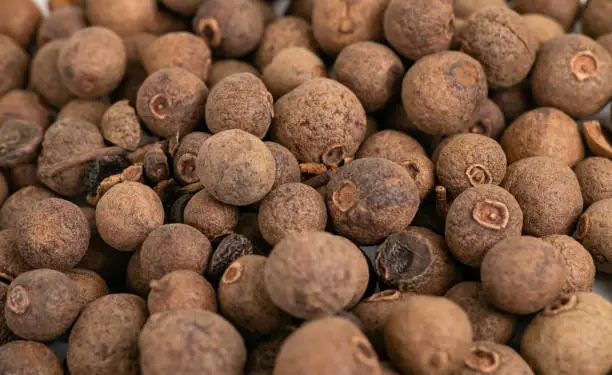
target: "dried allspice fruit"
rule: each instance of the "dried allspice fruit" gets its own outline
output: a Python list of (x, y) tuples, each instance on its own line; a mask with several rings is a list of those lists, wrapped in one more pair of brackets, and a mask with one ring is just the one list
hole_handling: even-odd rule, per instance
[(464, 132), (479, 134), (481, 134), (497, 140), (503, 133), (506, 127), (505, 116), (501, 108), (492, 99), (487, 99), (483, 102), (482, 102), (474, 123), (466, 130)]
[(462, 19), (466, 20), (474, 13), (486, 7), (491, 6), (505, 6), (506, 2), (503, 0), (454, 0), (453, 3), (453, 8), (456, 19)]
[(462, 367), (454, 372), (453, 375), (482, 375), (486, 374), (497, 375), (534, 375), (533, 371), (525, 361), (515, 350), (508, 346), (488, 341), (478, 341), (473, 342), (470, 352), (463, 362)]
[(174, 310), (193, 309), (199, 309), (217, 312), (217, 299), (215, 290), (211, 284), (202, 276), (197, 272), (189, 270), (179, 270), (168, 273), (160, 279), (152, 281), (150, 285), (151, 290), (148, 296), (147, 301), (148, 310), (151, 315), (166, 311)]
[(67, 6), (53, 10), (51, 12), (47, 17), (43, 19), (38, 30), (36, 40), (37, 47), (39, 49), (48, 43), (55, 40), (68, 38), (77, 31), (78, 31), (87, 27), (87, 21), (85, 15), (84, 9), (77, 6), (69, 5)]
[(576, 233), (576, 237), (591, 254), (595, 260), (595, 264), (598, 270), (605, 273), (612, 274), (612, 240), (609, 235), (612, 225), (612, 198), (608, 198), (597, 202), (591, 205), (580, 218)]
[(65, 374), (58, 358), (52, 349), (43, 344), (31, 341), (23, 341), (19, 340), (8, 343), (0, 347), (0, 373), (7, 374), (25, 374), (52, 375), (60, 375)]
[(543, 14), (523, 14), (523, 19), (527, 21), (533, 37), (534, 37), (539, 47), (543, 43), (554, 38), (565, 34), (565, 31), (562, 25), (555, 20)]
[(12, 39), (6, 35), (0, 34), (0, 95), (3, 95), (12, 90), (17, 89), (22, 87), (26, 81), (26, 73), (29, 66), (30, 58), (26, 51)]
[(520, 13), (527, 14), (542, 14), (551, 17), (560, 23), (565, 30), (571, 29), (575, 22), (580, 11), (580, 0), (517, 0), (514, 5), (516, 10)]
[(597, 38), (597, 42), (600, 43), (612, 56), (612, 32), (605, 34)]
[(200, 6), (203, 2), (203, 0), (161, 0), (161, 4), (162, 4), (170, 10), (184, 16), (194, 16)]
[(295, 331), (296, 327), (292, 325), (286, 325), (272, 334), (259, 339), (253, 344), (249, 348), (248, 358), (245, 370), (247, 373), (260, 374), (258, 373), (269, 374), (273, 371), (276, 359), (281, 348), (286, 339), (291, 333)]
[(140, 124), (135, 110), (126, 99), (115, 103), (105, 112), (100, 123), (100, 127), (103, 137), (109, 142), (131, 151), (135, 150), (139, 147), (142, 135)]
[(50, 111), (46, 104), (41, 96), (34, 92), (22, 90), (12, 90), (0, 98), (0, 125), (10, 119), (19, 119), (37, 124), (44, 130), (50, 125)]
[(144, 52), (148, 46), (149, 46), (158, 39), (158, 36), (152, 34), (147, 32), (139, 32), (141, 33), (133, 34), (128, 36), (122, 37), (124, 42), (126, 50), (128, 65), (128, 71), (131, 65), (132, 66), (136, 65), (142, 68)]
[(612, 26), (609, 21), (612, 16), (612, 8), (608, 2), (604, 0), (588, 0), (586, 5), (580, 15), (580, 20), (582, 24), (582, 29), (585, 34), (590, 36), (596, 38), (604, 34), (612, 32)]
[(327, 78), (327, 69), (323, 61), (314, 53), (302, 47), (292, 47), (284, 49), (277, 54), (274, 58), (263, 70), (262, 80), (270, 92), (275, 98), (279, 98), (306, 82), (315, 78)]
[(154, 21), (154, 15), (156, 11), (156, 2), (149, 0), (87, 0), (86, 12), (89, 22), (94, 26), (100, 26), (105, 27), (113, 31), (122, 36), (134, 34), (140, 32), (146, 31), (147, 27)]
[(10, 184), (12, 191), (16, 191), (20, 189), (25, 187), (39, 184), (37, 173), (37, 168), (35, 164), (21, 164), (10, 169), (8, 173), (8, 180)]
[(211, 136), (211, 134), (202, 132), (191, 132), (181, 139), (178, 149), (172, 159), (174, 175), (177, 180), (182, 184), (191, 184), (197, 182), (199, 179), (196, 172), (196, 161), (199, 148), (203, 142)]
[(541, 239), (558, 248), (565, 263), (568, 270), (568, 276), (563, 288), (563, 293), (570, 294), (577, 292), (591, 292), (594, 286), (596, 270), (593, 258), (589, 252), (578, 242), (572, 237), (565, 235), (549, 235)]
[(17, 246), (17, 242), (18, 232), (14, 229), (6, 229), (1, 231), (0, 232), (0, 279), (8, 281), (11, 281), (21, 274), (32, 269), (32, 268), (19, 254)]
[(0, 229), (9, 229), (15, 227), (19, 219), (33, 209), (38, 202), (49, 198), (58, 197), (52, 191), (40, 186), (29, 186), (18, 190), (9, 196), (0, 208)]
[(35, 158), (43, 138), (43, 128), (38, 124), (29, 121), (18, 119), (10, 119), (0, 124), (0, 166), (5, 168), (12, 167), (30, 162)]
[(161, 149), (158, 148), (147, 151), (144, 156), (143, 167), (146, 179), (151, 185), (156, 186), (170, 179), (170, 168), (167, 154)]
[(309, 22), (299, 17), (291, 16), (286, 16), (276, 20), (269, 25), (265, 29), (255, 57), (255, 62), (259, 69), (263, 71), (265, 67), (273, 61), (275, 57), (284, 49), (298, 47), (304, 48), (316, 54), (318, 47), (317, 43), (314, 39), (312, 28)]
[(602, 297), (593, 293), (577, 293), (569, 295), (562, 296), (534, 318), (522, 336), (521, 345), (521, 355), (538, 375), (568, 375), (578, 373), (585, 375), (597, 375), (604, 374), (612, 368), (612, 309), (609, 301)]
[(10, 37), (25, 48), (29, 45), (40, 23), (43, 16), (37, 2), (30, 0), (5, 0), (0, 6), (0, 33)]
[(517, 324), (517, 320), (515, 315), (503, 312), (490, 305), (483, 291), (482, 285), (477, 282), (466, 281), (458, 284), (451, 288), (444, 296), (453, 301), (463, 309), (467, 314), (470, 320), (475, 341), (482, 340), (500, 343), (507, 343), (511, 339)]
[(443, 237), (425, 228), (417, 227), (409, 227), (404, 230), (391, 234), (377, 249), (375, 259), (375, 269), (382, 285), (398, 289), (403, 292), (410, 292), (418, 294), (435, 295), (442, 295), (457, 282), (458, 274), (457, 266), (449, 256), (448, 249)]
[(576, 175), (580, 184), (585, 206), (590, 206), (591, 204), (604, 199), (612, 198), (612, 160), (602, 157), (589, 157), (577, 164), (574, 169)]
[(531, 93), (531, 88), (529, 87), (528, 80), (524, 80), (523, 82), (515, 86), (509, 88), (492, 91), (490, 95), (492, 100), (497, 104), (503, 113), (506, 121), (510, 122), (513, 121), (521, 115), (533, 108), (535, 108), (535, 103)]
[(236, 260), (243, 256), (252, 255), (256, 253), (256, 252), (252, 243), (248, 238), (240, 234), (232, 233), (223, 238), (219, 243), (213, 253), (205, 276), (214, 283), (218, 283), (227, 268)]
[(59, 68), (57, 63), (60, 50), (67, 42), (66, 40), (55, 40), (47, 44), (38, 50), (32, 61), (30, 76), (30, 87), (39, 94), (51, 105), (59, 109), (75, 97), (63, 82), (59, 73)]
[(109, 294), (109, 290), (105, 280), (99, 275), (93, 271), (84, 269), (75, 268), (64, 273), (77, 284), (82, 307), (84, 307), (88, 304), (104, 296)]
[(217, 201), (214, 197), (205, 190), (201, 190), (191, 198), (185, 207), (183, 214), (183, 222), (198, 229), (211, 241), (223, 236), (232, 232), (238, 223), (239, 212), (236, 207)]
[(252, 65), (245, 61), (234, 59), (221, 59), (215, 61), (210, 65), (207, 83), (210, 88), (212, 88), (223, 79), (233, 74), (240, 73), (250, 73), (258, 77), (262, 74)]
[(274, 157), (276, 166), (276, 173), (275, 182), (272, 189), (274, 189), (284, 184), (300, 182), (301, 178), (301, 173), (299, 164), (296, 158), (286, 147), (274, 142), (264, 142)]
[(61, 120), (70, 118), (87, 121), (99, 127), (102, 117), (110, 105), (105, 102), (100, 100), (96, 100), (74, 99), (65, 104), (61, 109), (56, 120)]

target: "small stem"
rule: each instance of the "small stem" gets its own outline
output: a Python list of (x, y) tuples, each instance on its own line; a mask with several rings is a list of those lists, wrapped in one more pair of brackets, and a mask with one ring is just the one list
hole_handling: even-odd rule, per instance
[(324, 174), (327, 172), (327, 168), (324, 164), (318, 163), (303, 163), (299, 165), (301, 174), (305, 174), (318, 175)]
[(435, 188), (436, 207), (436, 211), (437, 215), (441, 220), (445, 221), (447, 215), (448, 209), (447, 192), (445, 187), (440, 185)]
[(127, 154), (127, 150), (117, 146), (111, 146), (113, 147), (108, 147), (73, 156), (73, 157), (44, 169), (41, 169), (39, 173), (40, 178), (50, 178), (70, 168), (84, 163), (96, 158), (123, 155)]

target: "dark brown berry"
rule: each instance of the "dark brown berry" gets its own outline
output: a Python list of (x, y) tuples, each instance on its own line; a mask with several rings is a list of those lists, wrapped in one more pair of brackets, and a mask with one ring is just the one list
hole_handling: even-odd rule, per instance
[(612, 274), (612, 240), (609, 235), (612, 225), (612, 197), (593, 203), (579, 219), (576, 237), (591, 254), (594, 258), (597, 269), (602, 272)]
[(191, 198), (185, 207), (183, 215), (185, 224), (191, 225), (199, 230), (211, 241), (230, 233), (234, 230), (238, 222), (239, 211), (236, 207), (219, 202), (205, 190), (201, 190)]
[(39, 146), (43, 138), (44, 129), (37, 124), (32, 122), (19, 119), (9, 119), (0, 125), (0, 143), (2, 146), (0, 149), (0, 167), (13, 167), (33, 161), (39, 149)]
[(461, 368), (453, 373), (453, 375), (482, 375), (486, 374), (497, 375), (534, 375), (533, 371), (521, 356), (509, 346), (503, 345), (489, 341), (478, 341), (473, 343), (469, 354), (465, 359)]
[(262, 36), (255, 58), (255, 62), (259, 69), (263, 71), (266, 66), (271, 63), (281, 50), (294, 47), (302, 47), (316, 54), (318, 47), (317, 43), (314, 39), (312, 27), (308, 22), (301, 18), (293, 16), (287, 16), (278, 19), (266, 27)]
[(230, 75), (238, 73), (250, 73), (258, 77), (260, 76), (260, 72), (252, 65), (241, 60), (229, 59), (223, 59), (213, 62), (210, 66), (207, 82), (208, 86), (212, 88), (219, 82)]
[(32, 210), (38, 202), (50, 198), (57, 197), (54, 193), (40, 186), (29, 186), (18, 190), (8, 197), (0, 209), (0, 229), (7, 229), (14, 228), (20, 218), (28, 214), (28, 212)]
[(64, 105), (61, 109), (56, 120), (61, 120), (70, 118), (89, 122), (99, 127), (102, 118), (104, 114), (109, 107), (109, 104), (98, 100), (92, 100), (74, 99)]
[(196, 172), (196, 162), (199, 149), (202, 143), (211, 136), (209, 133), (199, 132), (192, 132), (182, 138), (178, 149), (173, 158), (173, 168), (175, 177), (181, 184), (191, 184), (197, 182), (199, 179)]
[(465, 132), (477, 134), (481, 134), (494, 139), (499, 139), (503, 132), (506, 126), (504, 115), (501, 108), (493, 101), (487, 98), (481, 105), (477, 115), (476, 116), (475, 121)]
[[(0, 95), (3, 95), (12, 90), (22, 88), (26, 80), (26, 73), (29, 66), (30, 58), (26, 51), (8, 36), (0, 34)], [(6, 11), (2, 14), (13, 14), (13, 12)]]
[(491, 92), (491, 98), (499, 107), (502, 111), (507, 122), (513, 121), (521, 115), (535, 107), (534, 99), (532, 97), (531, 90), (528, 84), (528, 81), (523, 81), (523, 83), (512, 87)]
[(177, 270), (167, 274), (159, 280), (152, 281), (150, 285), (151, 289), (147, 300), (148, 308), (150, 315), (172, 310), (195, 309), (199, 309), (217, 312), (217, 302), (215, 290), (212, 285), (197, 272), (189, 270)]
[(232, 233), (223, 238), (213, 253), (206, 275), (208, 279), (215, 283), (218, 283), (226, 269), (236, 260), (243, 256), (251, 255), (255, 253), (255, 250), (250, 240), (246, 237), (240, 234), (236, 234)]
[(263, 70), (262, 79), (270, 93), (276, 98), (279, 98), (306, 82), (315, 78), (327, 78), (327, 69), (321, 59), (314, 53), (302, 47), (292, 47), (283, 49), (274, 58)]
[(293, 154), (285, 147), (277, 143), (271, 142), (264, 142), (274, 157), (276, 166), (276, 173), (275, 182), (272, 189), (274, 189), (284, 184), (300, 182), (301, 178), (301, 171), (297, 160)]
[(572, 237), (565, 235), (550, 235), (541, 239), (559, 249), (562, 258), (568, 270), (568, 276), (563, 289), (563, 294), (571, 294), (577, 292), (591, 292), (594, 286), (596, 269), (593, 259), (589, 252), (578, 242)]
[(142, 63), (146, 70), (150, 74), (164, 69), (177, 68), (182, 68), (199, 77), (202, 81), (206, 81), (211, 63), (211, 52), (205, 41), (193, 34), (186, 32), (176, 32), (166, 34), (158, 38), (142, 51)]
[(583, 160), (575, 166), (574, 171), (580, 184), (585, 205), (588, 206), (600, 200), (612, 198), (612, 160), (601, 157), (591, 157)]
[(194, 16), (200, 6), (203, 2), (203, 0), (161, 0), (161, 3), (169, 9), (181, 15), (186, 16)]
[(76, 283), (78, 288), (81, 304), (83, 308), (90, 303), (104, 296), (109, 294), (109, 291), (105, 281), (101, 276), (90, 270), (76, 268), (66, 272), (66, 275)]
[(589, 0), (580, 15), (580, 20), (582, 24), (582, 29), (585, 34), (590, 36), (596, 38), (604, 34), (612, 32), (612, 26), (609, 21), (612, 16), (612, 6), (605, 0)]
[(37, 173), (37, 166), (34, 164), (21, 164), (10, 169), (8, 178), (12, 190), (16, 191), (24, 187), (35, 185), (39, 184)]
[(37, 2), (30, 0), (5, 0), (0, 6), (0, 33), (10, 37), (25, 48), (29, 45), (42, 19), (42, 14)]
[(135, 110), (126, 99), (115, 103), (105, 112), (101, 120), (100, 125), (101, 132), (105, 140), (128, 150), (134, 151), (139, 147), (142, 135), (142, 130)]
[(122, 36), (130, 35), (140, 32), (146, 31), (147, 27), (153, 22), (156, 9), (156, 2), (152, 0), (87, 0), (86, 10), (89, 22), (94, 26), (100, 26), (105, 27), (113, 31)]
[(40, 96), (34, 92), (22, 90), (14, 90), (9, 92), (0, 98), (0, 125), (10, 119), (19, 119), (39, 125), (42, 129), (46, 129), (50, 123), (50, 112)]
[(278, 330), (274, 333), (259, 340), (249, 349), (248, 357), (246, 367), (246, 372), (254, 374), (271, 374), (273, 371), (276, 359), (281, 349), (283, 344), (288, 336), (295, 330), (295, 326), (288, 325)]
[(39, 49), (48, 43), (55, 40), (68, 38), (77, 31), (86, 28), (87, 24), (84, 9), (77, 6), (70, 5), (53, 10), (47, 17), (43, 19), (38, 30), (36, 40), (37, 47)]
[(29, 341), (15, 341), (0, 347), (0, 373), (9, 374), (25, 374), (52, 375), (60, 375), (64, 374), (62, 367), (55, 353), (48, 347), (40, 343)]
[(6, 229), (1, 231), (0, 232), (0, 278), (4, 280), (11, 281), (21, 274), (32, 269), (32, 268), (19, 254), (17, 246), (17, 238), (19, 233), (14, 229)]

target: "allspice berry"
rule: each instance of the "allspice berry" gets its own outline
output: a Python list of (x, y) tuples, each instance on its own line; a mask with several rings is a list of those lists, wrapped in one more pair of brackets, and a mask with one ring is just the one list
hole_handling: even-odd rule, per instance
[(138, 358), (138, 342), (139, 334), (147, 318), (146, 304), (142, 298), (131, 294), (111, 294), (98, 299), (85, 307), (71, 331), (68, 342), (67, 359), (67, 367), (71, 374), (78, 375), (83, 375), (95, 373), (104, 374), (118, 374), (135, 375), (139, 373)]
[(314, 37), (324, 52), (329, 55), (336, 55), (345, 47), (356, 42), (370, 40), (375, 41), (383, 39), (383, 17), (389, 0), (373, 0), (348, 3), (343, 0), (332, 0), (328, 1), (314, 1), (312, 16), (312, 22)]
[(36, 164), (21, 164), (10, 169), (8, 175), (8, 179), (10, 182), (11, 187), (13, 191), (19, 190), (21, 188), (38, 184), (37, 169)]
[(245, 61), (234, 59), (222, 59), (214, 61), (210, 66), (207, 81), (207, 85), (211, 88), (223, 79), (233, 74), (240, 73), (250, 73), (259, 77), (261, 73), (252, 65)]
[(143, 374), (154, 375), (160, 375), (178, 371), (185, 375), (203, 374), (208, 375), (218, 374), (239, 375), (243, 373), (247, 352), (242, 338), (238, 331), (227, 321), (219, 315), (209, 311), (192, 309), (190, 310), (172, 310), (153, 315), (147, 322), (140, 334), (139, 340), (140, 366)]
[(493, 6), (505, 6), (506, 2), (503, 0), (454, 0), (453, 3), (453, 9), (456, 19), (462, 19), (467, 20), (472, 14), (486, 7)]
[(43, 200), (50, 198), (57, 197), (53, 192), (43, 187), (34, 185), (25, 187), (18, 190), (9, 196), (0, 208), (0, 229), (6, 229), (15, 228), (18, 220), (22, 217), (27, 215), (29, 211), (33, 210), (37, 203)]
[(482, 340), (500, 343), (507, 343), (512, 337), (517, 323), (517, 319), (514, 315), (503, 312), (495, 308), (489, 304), (483, 291), (482, 284), (476, 282), (466, 281), (458, 284), (451, 288), (444, 296), (451, 300), (461, 307), (468, 315), (473, 330), (474, 340)]
[(135, 110), (126, 99), (115, 103), (105, 112), (100, 123), (100, 128), (104, 139), (111, 143), (131, 151), (136, 150), (140, 144), (142, 136), (142, 130)]
[(286, 325), (272, 334), (257, 340), (249, 349), (248, 357), (245, 371), (248, 373), (261, 373), (272, 374), (275, 364), (276, 358), (288, 336), (295, 331), (296, 327), (292, 325)]
[(275, 246), (266, 263), (264, 274), (266, 288), (273, 303), (296, 318), (313, 319), (351, 307), (357, 303), (365, 291), (369, 280), (369, 271), (367, 261), (359, 248), (347, 239), (324, 232), (302, 232), (288, 235)]
[(147, 299), (148, 310), (151, 315), (172, 310), (195, 309), (199, 309), (217, 312), (217, 302), (215, 290), (209, 282), (197, 272), (189, 270), (178, 270), (169, 273), (160, 279), (152, 281), (150, 285), (151, 290)]
[(597, 38), (597, 42), (600, 43), (612, 56), (612, 32), (605, 34)]
[(528, 157), (537, 156), (547, 156), (563, 162), (572, 167), (584, 158), (584, 146), (577, 123), (570, 117), (561, 111), (551, 107), (542, 107), (526, 113), (514, 121), (506, 130), (501, 140), (501, 144), (506, 154), (509, 164)]
[[(559, 249), (544, 241), (534, 237), (521, 236), (507, 238), (499, 242), (489, 250), (483, 260), (480, 273), (484, 292), (489, 302), (496, 307), (506, 312), (523, 315), (538, 312), (557, 298), (561, 293), (568, 276), (568, 271)], [(537, 288), (532, 287), (537, 284)]]
[(554, 38), (565, 34), (565, 31), (562, 25), (552, 18), (541, 14), (527, 14), (523, 15), (523, 19), (527, 21), (532, 35), (535, 39), (538, 47), (545, 42)]
[(142, 51), (141, 61), (148, 74), (152, 74), (163, 69), (178, 68), (182, 68), (195, 75), (203, 81), (207, 79), (211, 62), (211, 53), (210, 49), (204, 40), (191, 33), (185, 32), (173, 32), (164, 35), (158, 38)]
[(402, 101), (409, 122), (425, 133), (436, 135), (448, 135), (466, 130), (473, 124), (481, 104), (486, 99), (488, 87), (485, 72), (479, 62), (462, 52), (447, 51), (426, 56), (419, 60), (407, 71), (402, 84)]
[(521, 353), (524, 358), (537, 374), (548, 375), (566, 375), (577, 373), (588, 375), (606, 374), (612, 366), (612, 309), (609, 301), (602, 297), (593, 293), (576, 293), (562, 296), (534, 318), (523, 334), (521, 342)]
[(576, 176), (568, 166), (561, 162), (548, 157), (531, 157), (515, 162), (509, 166), (504, 180), (501, 186), (513, 195), (519, 203), (524, 216), (523, 233), (527, 235), (542, 236), (554, 234), (570, 234), (583, 208), (583, 200), (581, 190)]
[(612, 160), (602, 157), (589, 157), (577, 164), (574, 169), (576, 175), (580, 184), (585, 206), (589, 206), (598, 201), (605, 199), (612, 198)]
[(487, 99), (483, 102), (482, 102), (474, 123), (466, 130), (464, 132), (484, 135), (497, 140), (503, 133), (506, 126), (504, 114), (501, 108), (491, 99)]
[(596, 38), (604, 34), (612, 32), (612, 26), (609, 21), (612, 16), (612, 7), (606, 0), (589, 0), (579, 16), (582, 24), (582, 29), (585, 34), (591, 36), (592, 38)]
[(31, 341), (13, 341), (0, 347), (0, 373), (9, 374), (28, 374), (51, 375), (61, 375), (64, 373), (58, 358), (52, 350), (43, 344)]
[(86, 28), (87, 24), (84, 9), (80, 7), (72, 5), (68, 5), (51, 11), (47, 17), (43, 19), (38, 30), (36, 40), (37, 47), (39, 49), (48, 43), (55, 40), (68, 38), (77, 31)]
[(291, 16), (286, 16), (276, 20), (266, 27), (265, 29), (255, 56), (255, 62), (259, 69), (263, 71), (266, 66), (272, 62), (276, 55), (285, 49), (295, 47), (300, 47), (316, 53), (318, 47), (317, 43), (314, 39), (312, 28), (309, 22), (299, 17)]
[(461, 368), (453, 373), (453, 375), (482, 375), (486, 374), (499, 375), (534, 375), (533, 371), (525, 361), (515, 350), (508, 346), (488, 341), (477, 341), (472, 344), (469, 355), (465, 359)]
[(612, 197), (593, 203), (580, 218), (576, 233), (576, 237), (591, 254), (594, 258), (595, 264), (598, 270), (605, 273), (612, 274), (612, 240), (609, 235), (612, 227)]
[(5, 168), (8, 167), (14, 167), (18, 165), (30, 162), (36, 157), (42, 138), (44, 129), (35, 123), (18, 119), (9, 119), (0, 125), (0, 143), (4, 146), (0, 150), (0, 166)]
[(89, 224), (85, 216), (78, 206), (66, 200), (55, 198), (50, 198), (40, 202), (30, 211), (19, 219), (16, 228), (19, 232), (17, 239), (18, 252), (23, 259), (34, 268), (48, 268), (63, 271), (71, 269), (82, 259), (88, 247), (91, 235)]
[(196, 161), (199, 148), (203, 142), (212, 135), (208, 133), (200, 132), (191, 132), (181, 139), (179, 146), (173, 158), (173, 169), (175, 178), (177, 179), (179, 183), (187, 185), (197, 182), (199, 179), (196, 172)]
[(29, 45), (42, 19), (42, 13), (36, 2), (29, 0), (4, 0), (0, 6), (0, 33), (8, 36), (25, 48)]
[(16, 229), (6, 229), (1, 231), (0, 232), (0, 278), (9, 282), (13, 280), (21, 274), (32, 269), (32, 268), (19, 254), (17, 246), (17, 241), (18, 233)]
[(587, 121), (582, 124), (584, 138), (589, 149), (595, 156), (598, 156), (612, 158), (612, 136), (609, 130), (598, 121)]
[(79, 292), (80, 299), (82, 307), (84, 307), (90, 303), (104, 296), (109, 294), (108, 286), (103, 278), (93, 271), (85, 269), (80, 269), (76, 268), (66, 272), (66, 275), (74, 281), (77, 285)]
[(450, 259), (447, 246), (444, 238), (428, 229), (419, 227), (409, 227), (404, 230), (391, 234), (377, 249), (375, 259), (375, 269), (382, 285), (397, 289), (403, 292), (409, 292), (428, 295), (442, 295), (457, 282), (458, 270), (454, 262)]
[(223, 131), (212, 136), (201, 145), (197, 160), (197, 171), (201, 183), (210, 194), (223, 203), (239, 206), (243, 206), (255, 203), (264, 198), (271, 189), (275, 181), (275, 174), (276, 166), (272, 154), (263, 142), (255, 136), (242, 130), (234, 129)]
[(382, 44), (371, 42), (358, 42), (344, 48), (337, 57), (333, 70), (334, 78), (354, 92), (361, 102), (367, 112), (371, 112), (381, 109), (387, 104), (399, 93), (405, 70), (401, 59), (389, 48)]
[(262, 79), (270, 93), (277, 99), (296, 88), (302, 84), (314, 78), (327, 78), (327, 69), (323, 61), (314, 53), (302, 47), (292, 47), (283, 49), (274, 58), (263, 70)]
[(158, 6), (153, 16), (152, 22), (149, 22), (146, 31), (154, 35), (161, 36), (168, 33), (182, 31), (189, 31), (189, 20), (176, 14), (161, 6)]
[[(473, 14), (468, 21), (468, 25), (463, 28), (459, 37), (462, 51), (470, 55), (480, 62), (485, 70), (489, 87), (494, 88), (507, 88), (519, 83), (528, 75), (535, 60), (537, 46), (528, 23), (518, 13), (506, 6), (485, 8)], [(504, 43), (499, 43), (500, 38), (504, 38)]]
[(609, 100), (612, 89), (612, 57), (600, 44), (583, 35), (575, 34), (568, 34), (553, 39), (541, 46), (538, 56), (531, 75), (531, 86), (534, 97), (541, 106), (549, 106), (554, 107), (575, 118), (586, 117), (599, 111)]
[(46, 129), (49, 125), (50, 121), (50, 112), (41, 96), (34, 92), (23, 90), (12, 90), (0, 98), (0, 124), (12, 119), (19, 119), (39, 125), (42, 129)]
[(535, 108), (535, 103), (527, 80), (525, 80), (520, 84), (506, 89), (502, 89), (491, 92), (491, 98), (499, 107), (503, 113), (505, 119), (509, 122), (513, 121), (521, 115), (533, 108)]
[(274, 142), (264, 142), (274, 157), (276, 166), (276, 173), (275, 182), (273, 186), (273, 189), (287, 183), (301, 182), (301, 172), (299, 164), (295, 156), (286, 147)]
[(126, 49), (127, 58), (128, 64), (128, 70), (130, 69), (130, 65), (138, 65), (142, 68), (143, 59), (144, 55), (144, 51), (154, 42), (158, 39), (158, 36), (152, 34), (147, 32), (139, 32), (141, 33), (133, 34), (128, 36), (124, 36), (123, 39)]
[[(256, 253), (254, 246), (250, 239), (241, 234), (231, 233), (224, 237), (217, 246), (212, 255), (206, 275), (207, 279), (216, 284), (218, 283), (227, 268), (236, 260), (243, 256), (252, 255)], [(254, 225), (257, 226), (256, 218)]]
[[(3, 95), (12, 90), (23, 87), (26, 80), (26, 73), (29, 67), (30, 58), (26, 51), (12, 39), (6, 35), (0, 34), (0, 95)], [(6, 11), (5, 14), (12, 14), (13, 12)]]
[(389, 318), (385, 327), (385, 340), (387, 351), (392, 362), (402, 373), (408, 373), (418, 375), (438, 375), (449, 374), (460, 368), (462, 361), (468, 356), (472, 340), (473, 334), (467, 314), (455, 303), (443, 297), (419, 296), (413, 296), (393, 312)]
[(116, 249), (122, 251), (133, 251), (138, 248), (152, 231), (164, 223), (164, 211), (162, 203), (159, 197), (152, 189), (141, 183), (127, 181), (115, 185), (103, 195), (96, 207), (96, 223), (98, 232), (104, 241)]
[(201, 79), (187, 70), (180, 68), (170, 68), (157, 71), (147, 77), (138, 91), (136, 107), (138, 114), (153, 134), (168, 138), (187, 134), (195, 129), (204, 118), (204, 106), (209, 93), (208, 89)]
[(95, 26), (80, 30), (74, 33), (60, 49), (58, 60), (59, 71), (63, 82), (72, 93), (80, 98), (91, 99), (106, 95), (119, 85), (125, 73), (126, 67), (126, 51), (122, 39), (110, 29)]
[(63, 273), (48, 269), (39, 269), (23, 273), (10, 283), (4, 311), (7, 324), (11, 331), (23, 339), (39, 341), (51, 341), (57, 338), (69, 330), (79, 313), (81, 306), (78, 288), (76, 283)]
[(412, 221), (418, 209), (420, 202), (418, 188), (407, 170), (398, 164), (382, 158), (365, 158), (356, 160), (342, 167), (333, 175), (327, 186), (326, 200), (329, 213), (336, 231), (360, 244), (374, 244), (391, 234), (407, 227)]
[(565, 263), (568, 270), (568, 276), (563, 288), (563, 294), (571, 294), (577, 292), (591, 292), (594, 286), (596, 270), (593, 258), (589, 252), (577, 241), (572, 237), (565, 235), (549, 235), (541, 239), (559, 249), (562, 258)]
[(401, 55), (411, 60), (417, 60), (424, 56), (449, 49), (453, 38), (454, 26), (453, 2), (448, 0), (437, 0), (433, 1), (421, 0), (390, 0), (386, 9), (383, 23), (385, 36), (390, 45)]
[(94, 26), (100, 26), (105, 27), (115, 32), (121, 36), (125, 36), (146, 31), (149, 24), (154, 21), (154, 15), (156, 11), (156, 2), (152, 0), (87, 0), (86, 9), (89, 22)]
[(532, 13), (542, 14), (551, 17), (560, 23), (565, 30), (571, 29), (575, 22), (580, 11), (580, 0), (517, 0), (514, 5), (517, 12), (525, 14)]
[(509, 192), (498, 186), (490, 184), (484, 184), (469, 188), (459, 195), (452, 203), (446, 216), (445, 237), (451, 252), (455, 258), (464, 264), (473, 267), (479, 267), (489, 249), (505, 238), (521, 235), (523, 226), (523, 213), (517, 201)]
[(91, 123), (99, 127), (102, 117), (110, 105), (100, 100), (94, 100), (74, 99), (65, 104), (61, 109), (56, 120), (61, 120), (70, 118), (83, 120)]
[(170, 10), (184, 16), (194, 16), (200, 6), (203, 2), (203, 0), (161, 0), (161, 3)]
[(299, 328), (286, 339), (281, 348), (276, 360), (273, 373), (277, 375), (303, 375), (315, 373), (323, 375), (330, 375), (339, 374), (344, 372), (357, 375), (380, 374), (380, 365), (375, 351), (369, 341), (356, 325), (343, 317), (326, 317), (305, 324)]
[(236, 129), (243, 130), (256, 136), (261, 139), (266, 135), (274, 115), (274, 99), (260, 79), (249, 73), (236, 73), (219, 82), (211, 91), (206, 102), (205, 113), (207, 127), (213, 133), (218, 133), (225, 130)]
[(188, 224), (198, 229), (211, 241), (222, 236), (232, 232), (238, 222), (239, 211), (236, 207), (219, 202), (205, 190), (202, 190), (191, 198), (185, 207), (183, 215), (185, 224)]
[(293, 0), (289, 9), (290, 14), (293, 14), (297, 16), (301, 17), (310, 22), (311, 21), (314, 5), (314, 0), (295, 0), (294, 2)]
[(60, 75), (58, 64), (58, 58), (60, 51), (67, 42), (66, 40), (55, 40), (46, 44), (38, 50), (32, 61), (30, 73), (30, 87), (44, 98), (46, 102), (59, 109), (75, 97), (63, 82)]
[(314, 231), (324, 231), (327, 224), (327, 211), (324, 198), (318, 191), (307, 185), (299, 183), (287, 183), (271, 191), (266, 198), (262, 201), (259, 209), (258, 218), (259, 227), (264, 238), (270, 245), (275, 245), (286, 236), (295, 232)]
[(255, 49), (261, 40), (264, 30), (264, 19), (260, 8), (251, 0), (213, 0), (203, 2), (193, 19), (192, 26), (196, 33), (203, 38), (218, 56), (232, 58), (238, 58), (246, 55)]

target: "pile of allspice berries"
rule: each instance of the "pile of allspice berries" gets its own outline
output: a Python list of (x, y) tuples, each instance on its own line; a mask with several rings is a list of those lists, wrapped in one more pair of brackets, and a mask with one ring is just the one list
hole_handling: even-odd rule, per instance
[(612, 119), (599, 113), (612, 100), (612, 0), (514, 0), (294, 0), (282, 17), (267, 0), (49, 0), (51, 12), (45, 17), (32, 0), (0, 0), (0, 375), (608, 375), (612, 370), (612, 303), (592, 291), (597, 271), (610, 292), (612, 268)]

